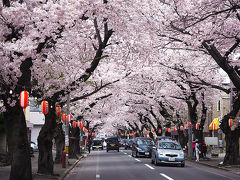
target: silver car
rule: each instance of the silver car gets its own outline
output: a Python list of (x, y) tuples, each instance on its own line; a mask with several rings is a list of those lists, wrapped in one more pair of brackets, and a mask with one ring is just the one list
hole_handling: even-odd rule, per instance
[(163, 140), (161, 141), (157, 141), (156, 145), (157, 146), (153, 147), (152, 154), (152, 163), (156, 164), (154, 165), (165, 164), (170, 164), (181, 165), (181, 167), (183, 167), (185, 166), (185, 162), (184, 153), (179, 143), (172, 141)]

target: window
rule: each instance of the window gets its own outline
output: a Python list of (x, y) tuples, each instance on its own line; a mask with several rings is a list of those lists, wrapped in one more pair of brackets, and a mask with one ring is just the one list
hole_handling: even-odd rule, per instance
[(221, 109), (221, 100), (219, 100), (217, 104), (217, 111), (220, 111)]

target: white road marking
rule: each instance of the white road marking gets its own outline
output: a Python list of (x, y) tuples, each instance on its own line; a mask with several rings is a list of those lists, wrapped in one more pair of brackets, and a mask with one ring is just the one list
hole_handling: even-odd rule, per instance
[(136, 161), (141, 162), (140, 160), (135, 158)]
[(174, 179), (162, 173), (159, 174), (169, 180), (174, 180)]
[(126, 154), (128, 153), (123, 153)]
[(96, 174), (96, 179), (100, 179), (100, 175), (98, 174)]
[(97, 154), (97, 161), (96, 174), (96, 180), (100, 180), (99, 166), (99, 151)]
[(131, 157), (133, 156), (129, 155), (127, 156)]
[(156, 169), (147, 164), (145, 164), (148, 168), (152, 169)]

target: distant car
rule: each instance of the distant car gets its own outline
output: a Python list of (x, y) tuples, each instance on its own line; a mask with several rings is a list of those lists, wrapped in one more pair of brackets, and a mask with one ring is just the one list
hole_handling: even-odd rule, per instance
[(117, 136), (109, 136), (111, 137), (107, 137), (105, 141), (106, 141), (107, 144), (106, 149), (107, 153), (109, 150), (117, 150), (119, 153), (119, 148), (120, 146), (119, 141)]
[(103, 151), (103, 140), (98, 138), (95, 138), (93, 139), (92, 150), (98, 149), (102, 149)]
[(160, 140), (159, 142), (158, 140), (155, 147), (153, 147), (152, 154), (152, 163), (156, 164), (154, 165), (165, 164), (170, 164), (179, 165), (183, 167), (185, 166), (185, 162), (184, 153), (179, 143), (174, 141), (164, 140)]
[(31, 141), (30, 147), (31, 147), (33, 152), (37, 152), (38, 151), (38, 147), (36, 143)]
[(131, 149), (132, 148), (133, 140), (134, 139), (126, 139), (125, 149), (128, 150), (126, 149)]
[(152, 148), (154, 145), (154, 141), (150, 138), (142, 137), (138, 137), (134, 139), (132, 146), (132, 156), (139, 157), (151, 157), (152, 153)]
[(120, 141), (120, 145), (121, 147), (125, 147), (127, 142), (127, 139), (121, 139)]
[(156, 142), (160, 140), (166, 140), (173, 141), (175, 140), (171, 137), (167, 136), (159, 136), (157, 137), (156, 138)]

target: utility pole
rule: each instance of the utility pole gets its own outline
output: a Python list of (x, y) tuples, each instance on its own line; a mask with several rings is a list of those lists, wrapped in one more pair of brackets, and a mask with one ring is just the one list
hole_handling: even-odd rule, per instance
[[(66, 157), (66, 164), (68, 164), (68, 162), (69, 156), (68, 158), (69, 154), (69, 123), (70, 122), (66, 121), (66, 125), (65, 136), (65, 143)], [(70, 92), (67, 97), (67, 115), (71, 114), (70, 113)]]
[(192, 159), (193, 155), (192, 140), (192, 124), (190, 124), (190, 126), (188, 128), (188, 157), (191, 157)]

